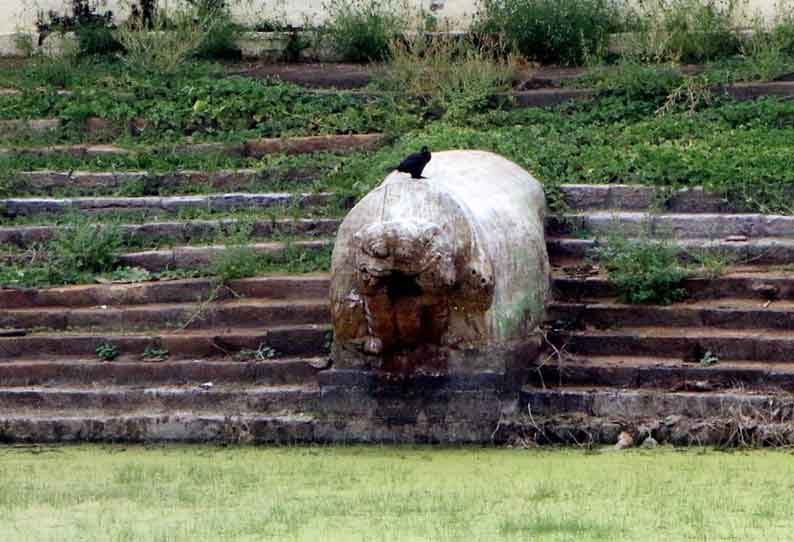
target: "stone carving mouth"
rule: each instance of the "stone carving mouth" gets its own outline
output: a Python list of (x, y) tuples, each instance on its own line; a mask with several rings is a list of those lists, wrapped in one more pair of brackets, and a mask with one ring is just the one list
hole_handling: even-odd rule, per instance
[(368, 334), (364, 349), (368, 354), (385, 355), (410, 351), (422, 346), (440, 346), (449, 321), (448, 296), (455, 282), (456, 274), (451, 244), (438, 226), (427, 222), (402, 221), (371, 224), (355, 235), (359, 246), (356, 264), (358, 286), (363, 298)]

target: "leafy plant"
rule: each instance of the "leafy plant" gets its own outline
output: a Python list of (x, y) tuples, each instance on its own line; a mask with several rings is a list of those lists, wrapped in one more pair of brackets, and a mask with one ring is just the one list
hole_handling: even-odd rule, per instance
[(484, 0), (480, 11), (476, 15), (473, 28), (476, 33), (501, 34), (525, 57), (544, 63), (555, 63), (577, 65), (594, 56), (601, 56), (606, 51), (609, 33), (621, 30), (621, 10), (612, 0)]
[(122, 267), (113, 271), (110, 276), (110, 280), (113, 282), (124, 283), (133, 283), (149, 281), (152, 277), (151, 273), (145, 269), (138, 267)]
[(678, 258), (678, 249), (663, 241), (654, 241), (634, 240), (613, 236), (608, 239), (607, 245), (597, 249), (596, 256), (606, 269), (620, 296), (625, 302), (633, 303), (669, 304), (687, 297), (687, 291), (679, 286), (688, 275), (688, 272), (679, 265)]
[(164, 361), (170, 356), (170, 352), (166, 349), (151, 345), (148, 345), (142, 354), (141, 359), (148, 361)]
[(106, 361), (112, 361), (116, 359), (120, 354), (119, 350), (117, 346), (109, 342), (102, 342), (97, 346), (96, 350), (96, 354), (101, 360)]
[(233, 355), (233, 359), (240, 362), (253, 361), (264, 362), (274, 358), (278, 355), (278, 352), (273, 348), (264, 343), (261, 343), (256, 350), (242, 349)]
[(699, 362), (700, 365), (706, 367), (712, 366), (720, 362), (720, 358), (716, 354), (709, 350), (705, 352)]
[(389, 44), (405, 30), (405, 9), (395, 0), (330, 0), (326, 7), (328, 19), (322, 30), (333, 50), (344, 59), (351, 62), (361, 62), (382, 61), (388, 59), (390, 51)]

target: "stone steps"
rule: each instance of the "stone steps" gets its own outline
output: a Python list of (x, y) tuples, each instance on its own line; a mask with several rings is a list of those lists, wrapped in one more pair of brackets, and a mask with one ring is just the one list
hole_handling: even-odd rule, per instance
[(643, 212), (597, 211), (586, 214), (582, 213), (566, 214), (559, 217), (552, 217), (547, 222), (546, 234), (550, 236), (586, 235), (590, 237), (602, 237), (617, 233), (625, 237), (658, 237), (674, 239), (716, 239), (739, 236), (754, 238), (794, 237), (794, 216), (750, 214), (690, 213), (659, 214)]
[[(789, 300), (794, 299), (794, 277), (789, 273), (771, 268), (759, 266), (753, 267), (743, 267), (729, 266), (722, 276), (711, 278), (687, 278), (680, 286), (688, 292), (687, 300), (705, 300), (727, 298), (766, 301), (770, 299)], [(616, 298), (618, 293), (613, 285), (604, 274), (586, 275), (576, 275), (580, 270), (576, 267), (559, 270), (553, 281), (555, 300), (568, 301), (597, 300), (603, 298)]]
[(0, 386), (8, 387), (27, 386), (46, 386), (51, 388), (65, 386), (156, 386), (165, 385), (194, 387), (207, 382), (229, 386), (264, 385), (299, 385), (316, 383), (316, 373), (328, 364), (327, 357), (288, 357), (258, 360), (237, 361), (230, 359), (175, 360), (170, 357), (164, 361), (118, 360), (103, 362), (95, 358), (52, 357), (0, 361)]
[(133, 443), (168, 442), (268, 443), (285, 444), (318, 442), (321, 435), (316, 433), (314, 418), (300, 415), (274, 416), (260, 415), (235, 416), (224, 413), (200, 415), (189, 413), (172, 413), (165, 415), (137, 413), (120, 416), (109, 416), (103, 412), (87, 413), (75, 415), (44, 411), (33, 415), (12, 415), (0, 416), (0, 443), (128, 442)]
[(651, 186), (626, 184), (563, 184), (558, 187), (564, 203), (571, 211), (634, 211), (678, 213), (740, 213), (748, 211), (719, 194), (709, 192), (700, 187), (685, 188), (671, 191)]
[(122, 331), (129, 332), (156, 328), (164, 330), (195, 329), (258, 329), (264, 327), (317, 323), (326, 324), (329, 320), (329, 306), (327, 300), (312, 300), (292, 299), (288, 301), (273, 301), (258, 299), (247, 299), (218, 301), (208, 298), (205, 302), (189, 303), (157, 303), (141, 305), (84, 307), (78, 308), (42, 307), (22, 309), (6, 309), (0, 316), (0, 328), (21, 329), (44, 328), (55, 331), (87, 329), (94, 331)]
[(255, 329), (237, 329), (233, 328), (180, 331), (154, 331), (149, 334), (135, 333), (66, 333), (40, 332), (18, 337), (0, 337), (0, 365), (3, 361), (35, 357), (70, 357), (97, 358), (96, 348), (103, 343), (110, 343), (118, 348), (120, 360), (139, 359), (149, 347), (168, 350), (171, 359), (220, 359), (232, 356), (242, 350), (255, 351), (262, 348), (271, 348), (273, 357), (312, 356), (322, 356), (327, 352), (331, 337), (328, 324), (302, 324), (298, 325), (268, 327), (262, 326)]
[(34, 386), (0, 387), (0, 416), (45, 410), (78, 413), (85, 410), (97, 410), (111, 415), (128, 412), (145, 411), (154, 414), (168, 414), (174, 412), (244, 414), (279, 414), (315, 410), (320, 394), (317, 385), (289, 386), (211, 385), (207, 381), (202, 389), (200, 385), (151, 387), (138, 385), (130, 386), (61, 386), (54, 388)]
[(55, 171), (45, 170), (20, 172), (9, 174), (11, 182), (23, 185), (25, 189), (38, 192), (55, 191), (89, 191), (95, 196), (114, 191), (126, 186), (141, 183), (146, 190), (156, 193), (162, 190), (178, 191), (183, 189), (194, 193), (197, 187), (229, 192), (251, 191), (250, 186), (272, 183), (308, 184), (315, 180), (322, 170), (321, 168), (289, 168), (284, 171), (272, 171), (247, 168), (245, 169), (227, 169), (210, 171), (188, 170), (179, 170), (167, 172), (145, 171)]
[(794, 304), (790, 301), (777, 301), (770, 303), (759, 300), (721, 299), (689, 303), (678, 303), (670, 306), (632, 305), (605, 302), (599, 303), (570, 303), (556, 302), (551, 304), (547, 316), (550, 320), (559, 320), (567, 322), (575, 328), (593, 327), (599, 329), (615, 329), (623, 326), (636, 327), (640, 326), (657, 327), (759, 330), (794, 331)]
[(76, 212), (90, 214), (134, 212), (139, 213), (146, 213), (150, 216), (168, 215), (191, 210), (210, 212), (226, 212), (242, 210), (258, 210), (288, 207), (307, 207), (328, 205), (338, 201), (337, 196), (331, 193), (307, 193), (295, 194), (287, 192), (254, 194), (248, 193), (234, 193), (184, 196), (102, 197), (66, 198), (18, 198), (0, 199), (0, 216), (9, 217), (44, 215), (56, 215)]
[(94, 307), (104, 305), (113, 307), (138, 305), (152, 303), (191, 303), (212, 297), (215, 301), (252, 298), (260, 298), (269, 300), (306, 299), (327, 301), (328, 296), (329, 278), (327, 274), (308, 275), (274, 275), (230, 281), (221, 287), (215, 280), (204, 278), (122, 284), (100, 284), (41, 289), (30, 288), (0, 289), (0, 309), (57, 307), (65, 309), (79, 307)]
[(699, 327), (626, 327), (609, 330), (590, 329), (579, 331), (564, 331), (551, 334), (550, 341), (571, 354), (582, 356), (624, 355), (629, 356), (661, 356), (698, 363), (708, 351), (722, 360), (732, 361), (739, 360), (787, 364), (794, 362), (794, 337), (789, 330), (774, 330), (754, 328), (746, 329)]
[[(266, 239), (277, 236), (331, 236), (335, 234), (342, 219), (330, 218), (289, 218), (265, 220), (245, 220), (230, 218), (217, 220), (199, 220), (147, 222), (142, 224), (124, 224), (117, 226), (127, 243), (137, 246), (173, 244), (208, 241), (233, 234), (240, 228), (250, 228), (250, 238)], [(11, 226), (0, 228), (0, 243), (24, 249), (53, 240), (66, 226)]]
[[(177, 269), (197, 269), (205, 267), (211, 264), (215, 258), (234, 248), (228, 245), (214, 245), (210, 246), (179, 246), (169, 249), (143, 251), (123, 254), (118, 260), (121, 265), (133, 267), (139, 267), (151, 272), (158, 272)], [(328, 250), (333, 246), (333, 241), (328, 238), (314, 241), (297, 241), (290, 243), (260, 243), (243, 245), (238, 248), (269, 256), (275, 260), (282, 261), (291, 254), (290, 248), (313, 252)]]
[(0, 157), (42, 157), (66, 155), (78, 158), (87, 158), (125, 156), (163, 152), (180, 155), (201, 154), (209, 153), (230, 156), (238, 156), (258, 158), (273, 154), (308, 154), (318, 152), (353, 152), (377, 148), (386, 140), (384, 134), (374, 133), (372, 134), (338, 135), (253, 139), (238, 143), (224, 142), (190, 143), (159, 147), (145, 147), (127, 148), (109, 144), (91, 144), (57, 145), (42, 147), (28, 147), (0, 148)]
[(714, 365), (704, 366), (694, 362), (685, 362), (679, 357), (666, 357), (661, 353), (644, 356), (613, 353), (602, 355), (575, 355), (565, 351), (561, 356), (551, 355), (530, 375), (530, 383), (536, 387), (617, 387), (629, 389), (652, 389), (656, 390), (706, 392), (721, 390), (770, 392), (775, 393), (782, 391), (789, 393), (794, 391), (794, 367), (790, 364), (740, 360), (724, 360)]
[(671, 416), (683, 416), (693, 418), (734, 417), (765, 414), (770, 418), (774, 416), (780, 421), (794, 422), (794, 399), (784, 393), (770, 394), (757, 393), (753, 394), (739, 390), (731, 391), (697, 392), (691, 391), (673, 392), (663, 389), (625, 389), (613, 387), (593, 387), (539, 388), (528, 386), (522, 389), (520, 395), (521, 408), (538, 416), (557, 416), (569, 414), (583, 414), (588, 416), (619, 419), (656, 419)]
[[(548, 217), (546, 234), (561, 243), (572, 236), (605, 237), (614, 234), (632, 238), (660, 238), (696, 242), (721, 240), (734, 246), (743, 241), (726, 239), (744, 237), (748, 241), (757, 239), (794, 238), (794, 217), (753, 214), (661, 214), (606, 212), (595, 212), (591, 214), (570, 214)], [(29, 216), (39, 214), (63, 213), (75, 210), (91, 213), (135, 211), (145, 215), (172, 214), (191, 209), (213, 212), (227, 212), (255, 210), (294, 205), (308, 207), (334, 203), (331, 194), (282, 196), (262, 195), (234, 199), (228, 194), (222, 198), (200, 197), (156, 198), (151, 203), (118, 198), (118, 204), (92, 201), (61, 200), (57, 203), (31, 200), (30, 204), (20, 205), (16, 199), (4, 209), (7, 216)], [(335, 218), (315, 218), (255, 220), (242, 220), (235, 218), (149, 222), (138, 224), (123, 224), (119, 226), (130, 243), (164, 243), (216, 237), (233, 230), (243, 224), (252, 228), (251, 237), (268, 237), (274, 235), (334, 235), (342, 220)], [(52, 239), (64, 226), (38, 226), (0, 226), (0, 242), (9, 243), (21, 248)]]
[[(755, 238), (743, 240), (721, 239), (680, 239), (670, 242), (671, 246), (677, 247), (680, 251), (681, 260), (692, 260), (692, 254), (719, 257), (732, 264), (745, 264), (786, 265), (794, 261), (794, 237), (788, 238), (776, 237), (778, 238)], [(593, 255), (595, 249), (607, 245), (606, 241), (590, 239), (556, 238), (546, 238), (549, 255), (553, 262), (562, 265), (581, 260)]]

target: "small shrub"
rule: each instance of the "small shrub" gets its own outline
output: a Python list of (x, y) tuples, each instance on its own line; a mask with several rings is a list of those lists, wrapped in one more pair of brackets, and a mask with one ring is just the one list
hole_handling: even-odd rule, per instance
[(67, 54), (60, 55), (40, 55), (35, 57), (27, 69), (27, 75), (29, 79), (41, 82), (44, 85), (59, 88), (66, 88), (72, 85), (74, 81), (73, 73), (76, 67), (77, 59), (73, 55)]
[(475, 18), (473, 28), (477, 33), (502, 34), (523, 55), (531, 59), (550, 64), (557, 63), (575, 65), (584, 63), (586, 59), (601, 55), (606, 51), (609, 33), (621, 30), (621, 9), (611, 0), (484, 0), (481, 10)]
[(731, 265), (737, 263), (737, 258), (732, 254), (722, 251), (691, 251), (687, 254), (691, 259), (691, 263), (689, 267), (694, 274), (711, 279), (717, 278), (725, 274), (726, 269)]
[(104, 361), (112, 361), (116, 359), (119, 355), (119, 350), (117, 346), (109, 342), (101, 342), (97, 347), (95, 351), (97, 356)]
[(760, 18), (754, 21), (752, 34), (744, 40), (741, 46), (741, 51), (746, 60), (740, 70), (743, 79), (766, 81), (774, 80), (781, 76), (791, 72), (794, 68), (794, 59), (790, 58), (794, 50), (794, 19), (790, 20), (783, 19), (771, 28)]
[(681, 283), (688, 275), (687, 271), (680, 266), (678, 260), (678, 249), (665, 242), (653, 242), (615, 237), (611, 237), (606, 246), (598, 249), (596, 254), (599, 261), (603, 263), (622, 300), (629, 303), (669, 304), (685, 298), (688, 293), (680, 287)]
[(344, 59), (351, 62), (361, 62), (382, 61), (388, 59), (390, 43), (405, 29), (404, 14), (396, 0), (331, 0), (326, 6), (328, 18), (323, 31), (332, 49)]
[(650, 101), (667, 96), (683, 82), (683, 77), (678, 70), (672, 67), (664, 67), (650, 66), (635, 59), (625, 58), (615, 66), (605, 66), (596, 68), (576, 83), (583, 86), (592, 87), (614, 94), (624, 95), (631, 100)]
[(445, 110), (450, 117), (460, 119), (465, 118), (471, 113), (484, 109), (496, 92), (508, 89), (515, 73), (515, 69), (508, 60), (501, 59), (494, 53), (497, 48), (475, 43), (470, 40), (428, 38), (422, 33), (413, 38), (394, 40), (391, 45), (391, 62), (382, 69), (375, 85), (404, 94), (430, 99), (437, 106)]
[(113, 11), (99, 11), (99, 3), (86, 0), (70, 0), (70, 13), (59, 13), (53, 10), (46, 13), (40, 12), (37, 18), (36, 25), (39, 36), (38, 41), (40, 46), (48, 35), (54, 32), (74, 32), (77, 37), (79, 56), (108, 55), (119, 51), (123, 48), (113, 35)]
[(71, 278), (82, 273), (104, 273), (113, 271), (118, 261), (118, 253), (123, 244), (123, 238), (120, 228), (115, 225), (102, 225), (79, 221), (62, 229), (49, 246), (52, 270), (54, 277), (59, 277), (62, 282), (72, 282)]
[(163, 13), (158, 14), (151, 31), (143, 31), (133, 22), (122, 26), (115, 32), (126, 53), (119, 57), (129, 69), (141, 73), (161, 73), (170, 74), (179, 70), (187, 60), (196, 53), (206, 38), (206, 33), (199, 22), (195, 21), (193, 11), (183, 10), (174, 12), (168, 17)]
[(242, 245), (235, 246), (227, 246), (226, 249), (218, 253), (214, 258), (210, 268), (210, 273), (216, 276), (223, 283), (238, 279), (252, 277), (261, 272), (263, 255), (256, 252), (253, 248)]
[(237, 58), (241, 56), (237, 41), (241, 33), (242, 28), (234, 22), (227, 2), (223, 0), (191, 0), (195, 11), (194, 19), (202, 29), (203, 36), (194, 53), (195, 57), (211, 59)]
[(638, 20), (639, 27), (629, 48), (647, 60), (655, 61), (700, 62), (730, 56), (738, 52), (740, 43), (732, 24), (738, 8), (738, 0), (652, 0), (642, 4), (642, 10)]

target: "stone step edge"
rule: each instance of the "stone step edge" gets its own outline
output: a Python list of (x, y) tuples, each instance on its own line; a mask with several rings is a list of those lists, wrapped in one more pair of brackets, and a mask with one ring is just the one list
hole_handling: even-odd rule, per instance
[(178, 302), (187, 296), (207, 298), (213, 293), (217, 300), (235, 299), (241, 296), (251, 299), (264, 298), (278, 300), (288, 300), (297, 292), (306, 299), (327, 299), (330, 276), (325, 275), (275, 275), (234, 280), (223, 286), (214, 279), (202, 278), (120, 284), (95, 284), (38, 289), (32, 288), (0, 288), (0, 309), (59, 307), (70, 308), (90, 306), (148, 304), (154, 300), (162, 302)]
[(267, 416), (238, 416), (234, 414), (201, 415), (178, 413), (164, 415), (88, 416), (67, 416), (43, 413), (38, 416), (0, 416), (0, 442), (49, 444), (75, 442), (117, 442), (132, 443), (171, 442), (245, 444), (251, 443), (268, 444), (420, 443), (514, 445), (533, 443), (541, 445), (614, 446), (623, 431), (629, 433), (635, 445), (639, 445), (649, 436), (654, 437), (654, 444), (670, 444), (676, 446), (727, 446), (744, 447), (794, 444), (794, 424), (719, 418), (693, 419), (677, 416), (663, 418), (619, 420), (589, 417), (547, 417), (519, 415), (494, 423), (416, 424), (404, 423), (397, 427), (385, 420), (320, 419), (307, 415)]
[(230, 358), (244, 350), (254, 352), (262, 350), (263, 355), (278, 359), (300, 356), (326, 356), (332, 337), (331, 327), (326, 324), (294, 324), (275, 326), (263, 326), (259, 329), (234, 330), (227, 327), (222, 329), (192, 330), (183, 332), (127, 333), (110, 332), (94, 333), (37, 333), (19, 337), (0, 337), (0, 366), (6, 360), (18, 360), (31, 357), (52, 356), (73, 358), (77, 357), (98, 359), (96, 349), (105, 342), (117, 347), (119, 361), (124, 361), (132, 357), (139, 359), (150, 347), (169, 351), (170, 359), (178, 360)]
[(289, 170), (283, 175), (278, 175), (271, 179), (266, 169), (241, 168), (243, 169), (224, 169), (204, 171), (198, 170), (176, 170), (168, 172), (139, 170), (135, 171), (89, 171), (85, 170), (65, 171), (43, 170), (22, 171), (9, 175), (13, 179), (18, 179), (30, 187), (41, 190), (47, 189), (70, 188), (74, 187), (83, 189), (118, 188), (126, 182), (149, 181), (156, 187), (171, 186), (178, 186), (189, 183), (208, 184), (217, 188), (238, 186), (258, 180), (266, 182), (273, 180), (305, 184), (314, 179), (320, 170), (305, 169)]
[[(148, 242), (152, 243), (168, 241), (185, 243), (203, 239), (211, 239), (227, 231), (233, 232), (237, 226), (244, 225), (251, 228), (250, 238), (267, 238), (275, 234), (294, 235), (334, 235), (343, 220), (336, 218), (287, 218), (256, 220), (250, 221), (231, 218), (217, 220), (205, 219), (178, 221), (156, 221), (139, 224), (126, 224), (114, 225), (128, 241)], [(38, 243), (45, 243), (55, 238), (58, 233), (74, 227), (66, 226), (0, 226), (0, 244), (12, 245), (18, 248), (28, 248)]]
[(695, 328), (661, 328), (649, 326), (636, 328), (624, 327), (615, 330), (555, 331), (549, 335), (550, 343), (557, 345), (558, 350), (578, 356), (647, 356), (677, 358), (683, 363), (688, 362), (695, 366), (699, 364), (709, 352), (716, 358), (715, 362), (717, 366), (724, 361), (746, 361), (750, 363), (784, 365), (794, 362), (794, 337), (784, 331), (765, 329), (720, 329), (696, 328), (704, 332), (700, 334), (688, 333)]
[(603, 387), (593, 387), (589, 389), (541, 388), (526, 386), (521, 389), (520, 402), (523, 408), (534, 415), (545, 416), (579, 413), (594, 417), (627, 419), (678, 416), (697, 418), (744, 416), (763, 416), (769, 420), (794, 422), (794, 401), (788, 393), (781, 391), (774, 393), (750, 393), (739, 391), (713, 391), (709, 392), (675, 391), (644, 389), (640, 390)]
[(239, 414), (274, 414), (282, 412), (297, 412), (316, 409), (316, 404), (320, 397), (320, 389), (316, 384), (267, 386), (249, 384), (241, 385), (228, 384), (215, 386), (213, 382), (209, 381), (188, 386), (161, 386), (157, 387), (131, 386), (90, 387), (86, 386), (53, 387), (37, 386), (0, 387), (0, 414), (18, 415), (25, 412), (35, 413), (45, 410), (73, 413), (85, 410), (112, 413), (146, 410), (167, 413), (181, 410), (198, 411), (220, 411)]
[(285, 255), (290, 247), (311, 251), (319, 251), (333, 247), (333, 240), (325, 239), (321, 240), (297, 241), (290, 243), (277, 242), (240, 245), (240, 247), (225, 245), (217, 245), (193, 247), (188, 246), (176, 247), (171, 249), (146, 251), (123, 254), (119, 259), (121, 266), (139, 267), (151, 272), (162, 272), (168, 270), (189, 268), (193, 269), (205, 267), (211, 264), (214, 258), (236, 248), (251, 250), (259, 254), (269, 255), (276, 259)]
[(653, 213), (634, 211), (592, 211), (588, 213), (571, 213), (546, 217), (546, 234), (552, 236), (562, 236), (576, 234), (599, 237), (614, 234), (626, 237), (660, 236), (671, 239), (744, 237), (749, 239), (756, 238), (794, 237), (794, 216), (776, 215), (769, 215), (758, 213), (669, 213), (665, 212)]
[[(566, 183), (558, 186), (570, 211), (603, 211), (610, 210), (671, 212), (688, 213), (718, 213), (731, 212), (738, 213), (747, 210), (732, 205), (721, 195), (708, 192), (701, 187), (682, 188), (674, 191), (670, 194), (664, 193), (666, 200), (659, 200), (660, 190), (653, 186), (625, 184), (586, 184)], [(64, 186), (71, 180), (79, 181), (84, 178), (96, 179), (97, 182), (106, 179), (140, 179), (152, 175), (166, 177), (175, 173), (151, 173), (144, 171), (95, 172), (85, 171), (79, 172), (41, 171), (20, 172), (21, 176), (34, 179), (39, 182), (52, 176), (52, 181)], [(174, 174), (231, 176), (238, 175), (252, 175), (258, 170), (241, 169), (239, 170), (221, 170), (214, 172), (178, 171)], [(45, 181), (42, 186), (50, 186)]]
[(264, 325), (269, 327), (306, 324), (326, 324), (330, 322), (330, 303), (324, 299), (267, 301), (259, 300), (232, 300), (213, 303), (209, 300), (190, 303), (149, 304), (111, 307), (105, 306), (72, 308), (65, 310), (57, 308), (45, 308), (7, 309), (0, 313), (0, 329), (26, 330), (45, 329), (52, 331), (76, 331), (95, 332), (150, 330), (156, 327), (162, 330), (200, 330), (233, 328), (239, 330), (261, 329)]
[(179, 360), (168, 358), (162, 361), (154, 360), (120, 361), (104, 362), (97, 359), (77, 358), (41, 358), (33, 360), (17, 359), (0, 362), (0, 385), (7, 387), (28, 387), (32, 386), (59, 387), (126, 386), (130, 387), (153, 386), (182, 386), (206, 384), (225, 386), (252, 386), (317, 385), (317, 373), (329, 366), (328, 357), (295, 357), (270, 358), (223, 359)]
[[(665, 243), (680, 250), (679, 257), (682, 261), (693, 261), (693, 253), (708, 254), (723, 256), (731, 265), (785, 265), (794, 261), (794, 237), (779, 237), (749, 238), (744, 237), (736, 239), (713, 239), (693, 238), (685, 239), (633, 238), (634, 242)], [(581, 260), (593, 254), (596, 248), (609, 245), (606, 239), (585, 239), (546, 237), (549, 254), (553, 261), (564, 265), (564, 259)]]
[(190, 208), (224, 211), (239, 209), (263, 209), (278, 206), (298, 205), (305, 206), (323, 205), (336, 201), (337, 195), (331, 192), (304, 193), (275, 192), (271, 193), (228, 193), (204, 195), (176, 196), (105, 197), (49, 198), (14, 198), (0, 199), (0, 214), (8, 216), (29, 215), (48, 213), (60, 213), (72, 211), (105, 212), (132, 211), (146, 211), (155, 210), (167, 212), (175, 212)]
[(638, 327), (642, 326), (671, 329), (698, 327), (702, 328), (739, 331), (752, 330), (772, 332), (794, 331), (794, 306), (776, 307), (769, 302), (759, 301), (756, 307), (731, 306), (728, 298), (723, 306), (693, 306), (687, 303), (668, 305), (634, 305), (620, 302), (590, 303), (556, 301), (549, 304), (546, 318), (550, 322), (564, 322), (577, 330), (585, 327), (619, 329), (623, 326)]
[(45, 147), (32, 147), (0, 148), (0, 157), (27, 156), (44, 156), (56, 154), (66, 154), (78, 157), (90, 157), (117, 156), (166, 152), (178, 154), (217, 153), (225, 155), (257, 158), (271, 154), (308, 154), (318, 152), (356, 152), (375, 149), (386, 141), (387, 135), (380, 133), (350, 134), (342, 135), (252, 139), (239, 143), (212, 142), (207, 143), (184, 144), (165, 148), (157, 147), (129, 149), (113, 145), (95, 144), (57, 145)]
[[(48, 307), (61, 307), (65, 308), (108, 305), (132, 305), (152, 303), (154, 299), (161, 302), (182, 302), (185, 298), (208, 297), (213, 291), (218, 300), (233, 299), (242, 296), (249, 298), (288, 299), (297, 294), (307, 299), (327, 299), (331, 276), (325, 272), (316, 274), (272, 275), (230, 281), (226, 287), (220, 287), (216, 279), (208, 278), (184, 279), (117, 284), (96, 284), (56, 287), (43, 289), (0, 287), (0, 309)], [(725, 275), (715, 278), (691, 278), (684, 281), (681, 286), (692, 293), (689, 299), (711, 299), (728, 295), (741, 299), (766, 299), (772, 289), (779, 299), (794, 299), (794, 277), (783, 274), (732, 274), (729, 270)], [(553, 286), (558, 300), (576, 303), (581, 299), (615, 298), (617, 294), (609, 280), (601, 276), (570, 276), (563, 271), (552, 274)]]
[[(659, 236), (673, 240), (721, 238), (726, 240), (743, 238), (747, 241), (757, 238), (794, 238), (794, 217), (774, 215), (746, 214), (674, 214), (652, 215), (637, 213), (600, 212), (592, 215), (582, 214), (546, 217), (546, 234), (553, 238), (575, 234), (580, 228), (583, 234), (599, 237), (614, 234), (638, 238)], [(240, 224), (240, 218), (202, 219), (122, 224), (118, 226), (128, 237), (156, 240), (206, 236)], [(251, 224), (254, 238), (271, 235), (276, 230), (333, 234), (341, 223), (341, 218), (283, 218), (279, 219), (254, 220)], [(47, 241), (70, 226), (33, 225), (29, 226), (0, 226), (0, 243), (9, 243), (24, 249), (32, 243)], [(330, 193), (320, 193), (313, 197), (306, 194), (295, 195), (300, 203), (323, 203), (314, 199), (331, 198)], [(162, 202), (166, 208), (177, 206), (183, 201), (193, 205), (195, 200), (177, 200), (177, 202)], [(254, 208), (262, 208), (261, 201), (256, 197)], [(231, 202), (221, 201), (221, 206), (228, 206)], [(206, 203), (212, 210), (212, 201)]]

